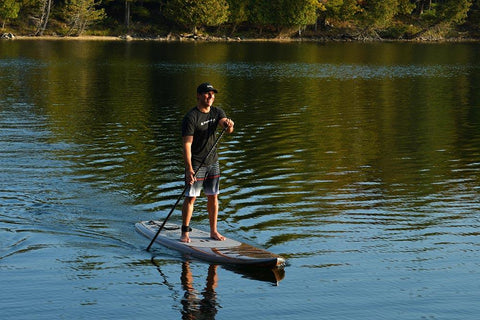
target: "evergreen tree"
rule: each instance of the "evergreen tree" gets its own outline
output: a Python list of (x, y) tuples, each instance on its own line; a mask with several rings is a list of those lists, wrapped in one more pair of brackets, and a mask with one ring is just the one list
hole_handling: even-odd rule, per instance
[(446, 0), (438, 6), (438, 10), (437, 15), (440, 20), (449, 23), (458, 24), (462, 24), (467, 18), (467, 14), (469, 10), (472, 5), (472, 0)]
[(260, 27), (260, 33), (263, 27), (271, 26), (269, 27), (275, 26), (278, 19), (277, 17), (280, 13), (278, 0), (267, 1), (259, 0), (250, 0), (248, 7), (248, 21), (254, 26)]
[(317, 17), (317, 11), (320, 7), (320, 3), (316, 0), (282, 0), (279, 7), (282, 8), (278, 15), (281, 19), (277, 22), (282, 26), (292, 27), (292, 26), (301, 28), (302, 27), (315, 24)]

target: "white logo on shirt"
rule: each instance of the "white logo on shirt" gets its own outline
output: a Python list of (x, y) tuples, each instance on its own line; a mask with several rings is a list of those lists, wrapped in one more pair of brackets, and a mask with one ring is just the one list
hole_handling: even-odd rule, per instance
[(212, 119), (205, 121), (201, 122), (201, 126), (203, 126), (211, 122), (212, 122), (216, 121), (213, 119)]

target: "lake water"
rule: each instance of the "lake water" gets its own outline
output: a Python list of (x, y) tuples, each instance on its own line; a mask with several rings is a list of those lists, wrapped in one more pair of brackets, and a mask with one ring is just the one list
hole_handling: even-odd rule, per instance
[[(477, 319), (480, 311), (480, 45), (476, 43), (187, 43), (18, 40), (0, 42), (0, 307), (3, 319)], [(195, 87), (208, 80), (220, 89), (216, 101), (236, 123), (236, 132), (221, 139), (220, 150), (222, 173), (219, 229), (226, 235), (287, 257), (288, 263), (278, 283), (265, 276), (190, 259), (157, 245), (147, 253), (148, 240), (134, 231), (135, 221), (164, 218), (183, 189), (180, 123), (185, 112), (195, 105)], [(208, 229), (204, 198), (198, 200), (192, 226)], [(176, 210), (170, 222), (180, 222), (180, 212)]]

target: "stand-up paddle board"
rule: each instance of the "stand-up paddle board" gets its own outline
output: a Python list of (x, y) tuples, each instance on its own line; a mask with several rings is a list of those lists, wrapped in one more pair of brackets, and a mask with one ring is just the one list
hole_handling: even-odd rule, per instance
[[(198, 229), (193, 228), (189, 235), (191, 242), (185, 243), (180, 241), (181, 233), (181, 226), (175, 224), (167, 223), (154, 241), (171, 249), (177, 250), (189, 256), (210, 262), (222, 264), (228, 264), (240, 266), (271, 267), (270, 268), (285, 266), (285, 259), (277, 255), (244, 243), (228, 238), (223, 241), (211, 239), (209, 233)], [(162, 223), (159, 221), (143, 221), (135, 224), (136, 230), (149, 239), (153, 239)]]

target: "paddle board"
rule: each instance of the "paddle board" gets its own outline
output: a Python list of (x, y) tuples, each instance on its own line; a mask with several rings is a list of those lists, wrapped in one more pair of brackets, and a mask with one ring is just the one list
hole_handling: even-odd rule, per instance
[[(160, 244), (171, 249), (177, 250), (189, 256), (206, 261), (215, 263), (242, 266), (269, 267), (271, 268), (278, 267), (282, 268), (285, 264), (285, 259), (277, 255), (244, 243), (231, 239), (227, 237), (225, 241), (211, 240), (209, 232), (193, 228), (189, 235), (191, 242), (185, 243), (180, 241), (181, 233), (181, 226), (176, 224), (167, 223), (158, 236), (155, 241)], [(152, 240), (163, 222), (150, 220), (136, 223), (135, 227), (137, 231)]]

